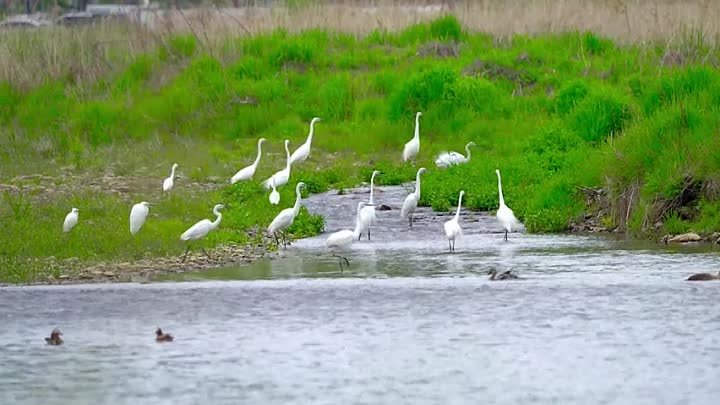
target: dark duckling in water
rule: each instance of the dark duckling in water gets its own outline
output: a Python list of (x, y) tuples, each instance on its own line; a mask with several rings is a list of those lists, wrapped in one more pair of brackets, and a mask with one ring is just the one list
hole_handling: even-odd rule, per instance
[(174, 338), (172, 335), (163, 333), (161, 329), (161, 328), (158, 327), (155, 333), (156, 333), (156, 342), (172, 342)]
[(45, 340), (46, 341), (48, 345), (62, 345), (63, 341), (60, 337), (62, 334), (60, 330), (56, 328), (51, 332), (51, 333), (50, 337), (46, 337)]
[(686, 281), (698, 281), (715, 280), (720, 279), (720, 273), (719, 271), (717, 276), (709, 273), (701, 273), (695, 274), (689, 277)]
[(500, 280), (519, 279), (520, 277), (516, 275), (511, 273), (512, 269), (499, 274), (498, 276), (497, 271), (498, 270), (492, 269), (486, 274), (490, 275), (489, 280)]

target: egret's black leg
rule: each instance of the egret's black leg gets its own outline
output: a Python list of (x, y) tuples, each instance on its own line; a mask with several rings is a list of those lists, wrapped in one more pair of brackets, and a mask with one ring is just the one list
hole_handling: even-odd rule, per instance
[(212, 260), (210, 256), (203, 247), (202, 249), (201, 247), (201, 249), (205, 255), (206, 255), (209, 260)]
[(412, 228), (413, 220), (413, 215), (414, 214), (410, 213), (409, 218), (409, 227)]
[(449, 247), (449, 251), (452, 252), (452, 243), (451, 239), (448, 239)]
[(370, 227), (369, 226), (367, 231), (368, 233), (368, 242), (370, 239)]
[(184, 263), (188, 254), (190, 248), (189, 243), (186, 248), (186, 251), (181, 262)]
[(504, 240), (507, 241), (508, 239), (508, 232), (509, 231), (505, 230)]
[(273, 232), (273, 236), (275, 237), (276, 242), (276, 246), (279, 247), (280, 243), (277, 233), (278, 232)]

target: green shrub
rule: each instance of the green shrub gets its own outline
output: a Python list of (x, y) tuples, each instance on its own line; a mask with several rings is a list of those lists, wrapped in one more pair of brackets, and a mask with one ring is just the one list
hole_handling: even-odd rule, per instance
[(412, 116), (416, 111), (426, 111), (431, 104), (440, 100), (445, 92), (447, 87), (455, 83), (458, 77), (457, 73), (452, 69), (445, 67), (439, 67), (414, 75), (401, 83), (391, 97), (390, 106), (390, 118), (396, 120), (402, 117)]
[(160, 48), (159, 56), (161, 60), (165, 61), (171, 59), (182, 59), (191, 57), (195, 53), (197, 46), (197, 39), (192, 35), (182, 35), (173, 37), (168, 41), (164, 47)]
[(589, 91), (588, 87), (584, 82), (577, 80), (578, 81), (573, 81), (566, 84), (559, 90), (555, 99), (554, 107), (556, 112), (562, 115), (567, 114), (573, 110), (577, 104), (581, 102), (587, 95)]
[(597, 144), (603, 141), (612, 134), (619, 134), (622, 130), (627, 122), (630, 118), (630, 106), (617, 97), (606, 92), (590, 95), (577, 105), (570, 117), (571, 128), (575, 130), (586, 141)]

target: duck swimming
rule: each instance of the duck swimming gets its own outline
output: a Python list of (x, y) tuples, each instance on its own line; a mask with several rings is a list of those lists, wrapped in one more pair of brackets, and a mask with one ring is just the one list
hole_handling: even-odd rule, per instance
[(517, 279), (521, 278), (517, 275), (515, 274), (511, 274), (512, 270), (509, 270), (499, 274), (498, 276), (497, 271), (498, 270), (492, 269), (486, 274), (490, 275), (489, 280), (493, 280), (495, 281), (500, 280)]
[(63, 341), (60, 337), (62, 334), (60, 330), (56, 328), (51, 332), (51, 333), (50, 337), (46, 337), (45, 340), (46, 341), (48, 345), (62, 345)]
[(720, 272), (718, 272), (718, 275), (714, 275), (709, 273), (701, 273), (695, 274), (686, 279), (686, 281), (700, 281), (715, 280), (720, 279)]
[(172, 342), (174, 338), (172, 335), (163, 333), (161, 329), (161, 328), (158, 327), (155, 333), (156, 333), (156, 342)]

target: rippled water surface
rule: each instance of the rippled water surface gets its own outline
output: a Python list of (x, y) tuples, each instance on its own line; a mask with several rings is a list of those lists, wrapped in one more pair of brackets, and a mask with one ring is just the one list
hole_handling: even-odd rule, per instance
[[(716, 404), (720, 395), (720, 308), (720, 282), (691, 283), (683, 280), (690, 274), (719, 268), (716, 251), (689, 247), (668, 250), (597, 237), (511, 234), (505, 243), (492, 217), (464, 212), (460, 220), (466, 236), (457, 243), (457, 254), (448, 254), (441, 223), (450, 218), (421, 210), (412, 230), (397, 216), (406, 191), (388, 187), (377, 195), (377, 203), (390, 205), (391, 211), (379, 211), (371, 241), (359, 241), (347, 255), (352, 266), (341, 273), (336, 259), (323, 249), (326, 235), (297, 242), (272, 258), (249, 266), (182, 275), (149, 284), (0, 288), (0, 404), (285, 404), (289, 403), (356, 404), (456, 404), (463, 403), (532, 404)], [(327, 232), (353, 227), (355, 203), (368, 194), (314, 196), (305, 202), (311, 211), (327, 215)], [(523, 280), (489, 282), (486, 272), (492, 269), (514, 269)], [(43, 338), (56, 326), (64, 331), (65, 346), (46, 347)], [(153, 332), (158, 325), (177, 337), (172, 344), (155, 344)]]

